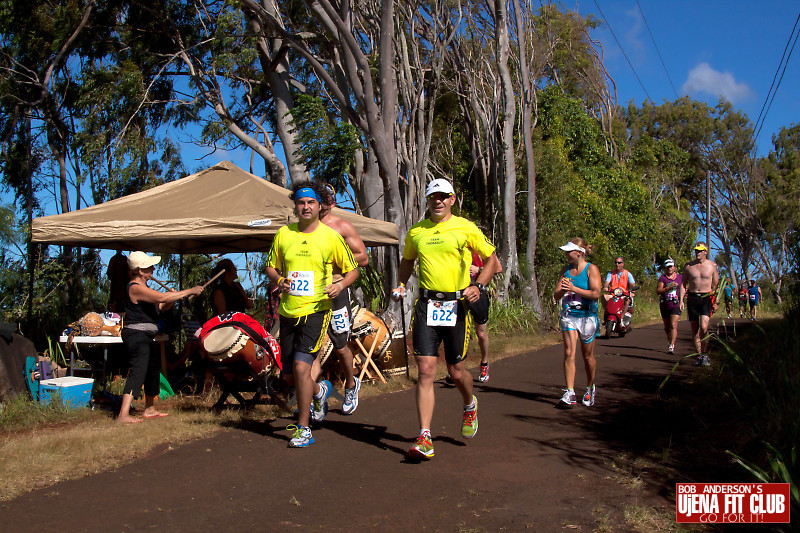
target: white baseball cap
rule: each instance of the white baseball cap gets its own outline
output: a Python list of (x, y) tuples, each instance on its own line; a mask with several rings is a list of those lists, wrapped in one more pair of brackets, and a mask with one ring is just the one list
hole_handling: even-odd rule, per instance
[(151, 256), (141, 251), (135, 251), (130, 253), (127, 260), (129, 268), (132, 270), (137, 268), (144, 269), (148, 268), (157, 264), (161, 261), (161, 256)]
[(585, 255), (585, 249), (570, 241), (566, 245), (558, 247), (563, 251), (567, 252), (575, 250), (583, 252)]
[(454, 188), (450, 182), (442, 178), (437, 178), (439, 179), (435, 179), (428, 184), (426, 191), (426, 197), (430, 196), (435, 193), (444, 193), (450, 195), (454, 195)]

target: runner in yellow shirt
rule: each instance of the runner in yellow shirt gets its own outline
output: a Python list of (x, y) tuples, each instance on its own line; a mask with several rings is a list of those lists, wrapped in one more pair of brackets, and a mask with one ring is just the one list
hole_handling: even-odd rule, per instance
[[(415, 261), (419, 261), (420, 298), (415, 303), (412, 321), (414, 354), (419, 373), (416, 396), (420, 433), (414, 445), (408, 452), (411, 457), (429, 459), (435, 456), (430, 431), (434, 407), (434, 383), (439, 345), (443, 342), (447, 369), (464, 401), (462, 432), (464, 438), (473, 438), (478, 429), (477, 399), (473, 394), (473, 378), (463, 365), (469, 339), (467, 335), (471, 318), (467, 306), (477, 302), (486, 285), (500, 268), (493, 245), (472, 222), (450, 213), (455, 200), (453, 186), (445, 179), (435, 179), (427, 186), (426, 195), (430, 217), (412, 226), (405, 238), (404, 251), (399, 270), (400, 285), (393, 291), (393, 298), (398, 300), (406, 295), (405, 284), (412, 273)], [(470, 284), (469, 269), (474, 251), (484, 260), (484, 267), (474, 283)]]
[[(311, 366), (323, 342), (331, 317), (331, 302), (358, 278), (356, 262), (351, 251), (339, 233), (319, 222), (321, 192), (309, 182), (302, 182), (293, 186), (292, 193), (299, 221), (283, 227), (277, 232), (268, 256), (266, 272), (271, 282), (280, 288), (282, 295), (279, 308), (280, 322), (280, 341), (284, 375), (287, 383), (296, 387), (298, 410), (298, 422), (289, 447), (306, 447), (314, 442), (309, 425), (309, 418), (322, 422), (327, 412), (327, 400), (332, 388), (328, 380), (316, 384), (311, 377)], [(344, 275), (340, 281), (333, 282), (334, 265)]]

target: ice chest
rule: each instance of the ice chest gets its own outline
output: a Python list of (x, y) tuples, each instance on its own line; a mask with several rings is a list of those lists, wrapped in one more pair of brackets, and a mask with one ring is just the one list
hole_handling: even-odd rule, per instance
[(39, 402), (42, 404), (49, 404), (57, 395), (65, 405), (75, 408), (84, 407), (89, 405), (94, 380), (90, 378), (69, 376), (44, 380), (39, 381)]

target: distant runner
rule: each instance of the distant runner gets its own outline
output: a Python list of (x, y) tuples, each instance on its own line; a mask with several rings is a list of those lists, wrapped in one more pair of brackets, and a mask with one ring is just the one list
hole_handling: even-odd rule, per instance
[(760, 287), (755, 284), (755, 280), (750, 279), (749, 282), (748, 295), (750, 311), (750, 316), (752, 321), (757, 321), (758, 307), (760, 303), (763, 298), (763, 295)]
[(724, 287), (724, 297), (726, 314), (728, 319), (732, 318), (732, 307), (733, 303), (732, 286), (729, 284)]
[(748, 302), (748, 292), (747, 288), (743, 282), (738, 290), (739, 306), (740, 318), (744, 318), (747, 312)]
[[(487, 326), (490, 304), (488, 291), (482, 291), (477, 303), (466, 302), (474, 319), (475, 329), (481, 353), (481, 358), (479, 379), (480, 383), (489, 381), (489, 338)], [(476, 282), (478, 276), (482, 273), (484, 265), (483, 261), (477, 253), (473, 253), (473, 261), (470, 267), (470, 279), (472, 283)], [(498, 273), (502, 271), (502, 267), (499, 267)]]
[(710, 360), (707, 352), (709, 340), (707, 336), (709, 320), (718, 306), (712, 295), (719, 283), (719, 277), (716, 263), (708, 259), (708, 248), (705, 242), (699, 242), (694, 246), (695, 259), (684, 267), (683, 278), (681, 288), (681, 310), (686, 307), (692, 330), (693, 340), (698, 357), (696, 362), (697, 366), (710, 366)]
[(681, 312), (681, 307), (679, 294), (682, 283), (682, 275), (677, 273), (674, 261), (671, 258), (664, 261), (663, 265), (664, 273), (659, 278), (657, 284), (657, 293), (660, 299), (660, 311), (665, 331), (669, 343), (667, 352), (674, 355), (675, 344), (677, 336), (677, 330)]
[(595, 391), (596, 361), (594, 355), (594, 342), (599, 325), (597, 302), (600, 296), (601, 279), (599, 269), (594, 265), (586, 261), (586, 255), (591, 254), (594, 248), (581, 238), (573, 238), (565, 245), (559, 248), (565, 252), (568, 263), (561, 271), (554, 293), (554, 299), (563, 301), (560, 322), (564, 347), (564, 369), (566, 388), (559, 402), (560, 407), (570, 408), (577, 403), (574, 385), (576, 368), (575, 357), (579, 338), (581, 342), (581, 348), (587, 380), (587, 388), (581, 403), (586, 406), (593, 406), (595, 402)]
[[(450, 213), (455, 201), (453, 186), (445, 179), (435, 179), (426, 188), (426, 198), (430, 217), (410, 227), (406, 237), (399, 272), (400, 285), (393, 290), (393, 299), (402, 299), (406, 293), (405, 284), (411, 276), (415, 262), (419, 263), (420, 298), (415, 302), (412, 321), (414, 354), (419, 373), (416, 391), (417, 410), (420, 429), (419, 437), (408, 453), (413, 458), (430, 459), (435, 455), (430, 432), (434, 407), (434, 384), (439, 345), (443, 343), (448, 371), (461, 395), (464, 406), (461, 433), (465, 439), (474, 437), (478, 429), (478, 400), (473, 394), (472, 376), (464, 367), (471, 315), (464, 302), (476, 303), (499, 266), (494, 247), (474, 223)], [(469, 270), (473, 253), (478, 253), (485, 264), (475, 283), (470, 283)]]

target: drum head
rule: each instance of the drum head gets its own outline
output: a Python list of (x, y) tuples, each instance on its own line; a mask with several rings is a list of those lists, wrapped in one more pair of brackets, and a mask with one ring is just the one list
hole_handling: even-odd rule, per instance
[(248, 337), (239, 330), (232, 327), (221, 327), (208, 333), (202, 342), (203, 347), (211, 358), (216, 359), (223, 359), (231, 356), (243, 348), (247, 343)]

